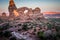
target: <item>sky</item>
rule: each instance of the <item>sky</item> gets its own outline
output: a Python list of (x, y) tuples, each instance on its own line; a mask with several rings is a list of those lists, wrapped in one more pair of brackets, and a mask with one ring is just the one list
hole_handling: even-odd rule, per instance
[[(17, 8), (24, 7), (33, 8), (33, 9), (37, 7), (39, 7), (41, 10), (41, 12), (53, 11), (54, 12), (60, 12), (60, 7), (59, 3), (60, 5), (60, 0), (14, 0), (15, 4)], [(4, 12), (8, 13), (9, 0), (0, 0), (0, 13)]]

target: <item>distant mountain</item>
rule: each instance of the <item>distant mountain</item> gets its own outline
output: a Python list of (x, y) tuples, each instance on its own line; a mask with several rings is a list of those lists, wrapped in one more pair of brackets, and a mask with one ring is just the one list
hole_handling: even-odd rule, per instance
[(45, 14), (60, 14), (60, 12), (42, 12)]
[(45, 17), (52, 18), (60, 18), (60, 12), (44, 12), (45, 16)]
[(56, 16), (60, 17), (60, 14), (45, 14), (45, 16), (53, 16), (51, 17)]

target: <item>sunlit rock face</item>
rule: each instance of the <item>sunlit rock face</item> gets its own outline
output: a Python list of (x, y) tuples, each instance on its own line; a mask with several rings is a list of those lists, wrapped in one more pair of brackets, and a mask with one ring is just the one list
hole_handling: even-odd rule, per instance
[(14, 18), (15, 17), (15, 13), (12, 11), (17, 10), (17, 6), (16, 8), (15, 4), (13, 0), (10, 0), (9, 3), (8, 12), (9, 10), (9, 16), (10, 18)]
[(19, 12), (18, 14), (17, 10), (14, 10), (13, 12), (15, 16), (15, 17), (19, 16)]

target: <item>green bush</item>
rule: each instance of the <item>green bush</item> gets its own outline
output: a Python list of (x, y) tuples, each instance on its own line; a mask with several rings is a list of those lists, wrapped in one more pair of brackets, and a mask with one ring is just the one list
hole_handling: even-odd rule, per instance
[(3, 37), (3, 32), (0, 32), (0, 37)]
[(15, 39), (17, 38), (14, 37), (10, 38), (10, 40), (17, 40)]
[(43, 37), (43, 32), (41, 31), (37, 33), (38, 37)]
[(27, 31), (28, 29), (27, 25), (25, 23), (22, 28), (23, 30)]
[(10, 31), (5, 31), (4, 33), (4, 37), (8, 38), (8, 37), (12, 36)]

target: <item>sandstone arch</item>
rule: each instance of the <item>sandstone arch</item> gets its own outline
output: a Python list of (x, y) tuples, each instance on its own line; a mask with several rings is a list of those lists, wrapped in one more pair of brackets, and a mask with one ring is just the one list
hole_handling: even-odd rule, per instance
[(25, 7), (21, 7), (17, 9), (19, 13), (20, 11), (24, 12), (25, 10), (29, 10), (29, 8)]

